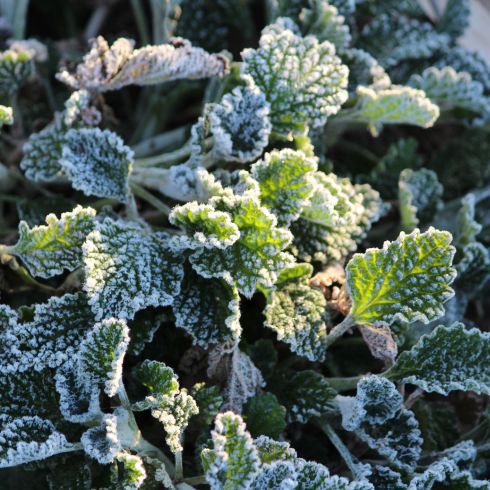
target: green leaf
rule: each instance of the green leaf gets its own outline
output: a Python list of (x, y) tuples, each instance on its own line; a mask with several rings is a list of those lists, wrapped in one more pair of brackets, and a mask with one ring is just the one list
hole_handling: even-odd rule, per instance
[(428, 232), (422, 233), (417, 230), (408, 235), (401, 233), (395, 242), (385, 242), (383, 249), (369, 249), (363, 254), (355, 254), (348, 264), (346, 270), (349, 295), (352, 301), (350, 315), (355, 322), (361, 325), (389, 325), (397, 320), (410, 322), (419, 321), (428, 323), (444, 315), (443, 304), (455, 294), (449, 285), (455, 279), (455, 271), (451, 266), (455, 250), (450, 244), (452, 238), (450, 233), (429, 228)]
[(64, 273), (65, 269), (72, 271), (82, 264), (82, 246), (87, 236), (94, 228), (94, 218), (96, 213), (94, 209), (77, 206), (73, 211), (62, 214), (59, 219), (53, 214), (46, 215), (46, 225), (35, 226), (31, 229), (25, 221), (21, 221), (19, 225), (19, 238), (16, 244), (5, 248), (5, 252), (19, 257), (33, 276), (47, 278)]
[(461, 207), (456, 218), (456, 229), (454, 235), (454, 243), (457, 248), (462, 248), (471, 243), (476, 242), (476, 236), (482, 231), (482, 225), (477, 222), (475, 218), (475, 198), (474, 194), (469, 193), (461, 199)]
[(412, 87), (424, 91), (429, 99), (440, 107), (441, 111), (449, 111), (455, 108), (466, 109), (477, 113), (481, 113), (485, 111), (485, 107), (489, 103), (487, 98), (483, 95), (484, 89), (483, 85), (479, 81), (474, 81), (469, 73), (465, 72), (456, 72), (453, 67), (448, 66), (441, 69), (434, 67), (427, 68), (419, 75), (412, 75), (406, 84)]
[(399, 202), (402, 226), (402, 229), (407, 232), (412, 231), (420, 222), (425, 223), (430, 222), (438, 210), (442, 209), (442, 203), (441, 199), (443, 192), (443, 187), (439, 182), (436, 173), (431, 170), (424, 169), (418, 170), (406, 169), (401, 172), (398, 185), (399, 189)]
[(310, 418), (323, 415), (328, 411), (332, 409), (334, 399), (337, 393), (329, 384), (326, 378), (319, 373), (311, 370), (304, 370), (284, 379), (283, 383), (280, 387), (279, 399), (286, 407), (288, 411), (288, 422), (294, 422), (307, 423)]
[(347, 98), (347, 80), (348, 70), (336, 55), (334, 46), (328, 42), (321, 43), (313, 36), (300, 37), (292, 31), (298, 28), (290, 21), (287, 28), (276, 25), (269, 26), (264, 29), (261, 36), (258, 49), (245, 49), (242, 54), (243, 61), (242, 74), (251, 76), (256, 84), (266, 97), (271, 106), (271, 117), (273, 131), (285, 137), (304, 133), (307, 125), (313, 127), (323, 126), (329, 116), (336, 114)]
[(346, 24), (345, 19), (338, 11), (334, 3), (326, 0), (313, 0), (309, 2), (309, 8), (304, 8), (300, 13), (300, 23), (303, 33), (313, 35), (321, 42), (328, 41), (335, 45), (336, 50), (340, 52), (348, 48), (351, 41), (351, 36), (349, 28)]
[(130, 193), (129, 186), (129, 175), (131, 171), (133, 156), (132, 150), (124, 144), (123, 140), (116, 134), (108, 130), (101, 130), (97, 128), (84, 128), (80, 129), (71, 129), (66, 133), (62, 151), (62, 157), (59, 163), (75, 189), (80, 190), (86, 195), (117, 199), (122, 202), (128, 202)]
[(254, 440), (254, 446), (256, 447), (260, 459), (263, 464), (268, 464), (272, 462), (285, 460), (290, 461), (294, 461), (297, 457), (296, 451), (290, 447), (289, 443), (284, 441), (276, 441), (267, 436), (263, 435)]
[(241, 332), (240, 320), (239, 295), (236, 288), (221, 279), (206, 279), (195, 272), (191, 267), (186, 268), (179, 296), (176, 297), (172, 306), (175, 317), (176, 326), (185, 330), (191, 335), (195, 344), (205, 348), (212, 344), (230, 343), (234, 344), (240, 338)]
[(86, 281), (84, 287), (97, 320), (111, 316), (123, 319), (133, 319), (136, 312), (150, 306), (167, 306), (172, 304), (175, 296), (179, 294), (183, 272), (182, 263), (184, 257), (170, 249), (170, 237), (163, 233), (155, 233), (134, 223), (128, 223), (107, 218), (102, 222), (96, 224), (96, 229), (88, 235), (83, 248)]
[(227, 161), (248, 162), (259, 158), (269, 141), (269, 136), (272, 127), (269, 117), (270, 107), (263, 93), (252, 82), (245, 87), (235, 87), (231, 93), (225, 94), (219, 104), (213, 105), (209, 114), (210, 122), (210, 129), (214, 137), (213, 152), (217, 157)]
[(121, 442), (119, 439), (117, 424), (117, 415), (105, 414), (100, 425), (90, 428), (83, 433), (81, 440), (85, 453), (102, 465), (112, 463), (121, 449)]
[(206, 479), (212, 488), (227, 490), (247, 490), (258, 474), (260, 462), (257, 450), (254, 446), (252, 438), (248, 432), (240, 416), (230, 412), (220, 413), (216, 418), (214, 431), (212, 431), (213, 449), (209, 450), (204, 450), (201, 456), (206, 474)]
[(109, 397), (113, 397), (117, 392), (122, 382), (123, 361), (129, 342), (129, 330), (124, 320), (119, 320), (112, 318), (102, 320), (102, 322), (95, 324), (93, 328), (81, 343), (78, 353), (78, 358), (79, 368), (92, 383), (99, 384), (104, 384), (104, 391)]
[(292, 262), (292, 257), (283, 251), (289, 244), (291, 240), (291, 235), (288, 230), (277, 227), (277, 220), (265, 207), (261, 206), (257, 198), (250, 196), (235, 196), (233, 197), (215, 197), (210, 200), (210, 204), (218, 211), (228, 213), (240, 232), (240, 237), (234, 244), (224, 249), (215, 248), (211, 249), (203, 247), (194, 251), (190, 257), (190, 261), (196, 271), (202, 276), (208, 278), (221, 278), (231, 284), (235, 284), (239, 291), (246, 297), (252, 296), (258, 284), (264, 287), (271, 287), (277, 278), (278, 273)]
[(149, 394), (143, 401), (133, 404), (132, 408), (137, 411), (150, 409), (152, 416), (162, 423), (166, 434), (166, 441), (173, 454), (183, 451), (182, 435), (191, 417), (199, 412), (197, 405), (193, 398), (188, 394), (186, 389), (179, 389), (177, 378), (172, 369), (160, 362), (145, 360), (142, 364), (139, 373), (140, 380), (148, 388)]
[[(325, 359), (326, 347), (325, 341), (327, 333), (325, 320), (327, 303), (323, 293), (317, 288), (309, 284), (309, 275), (287, 281), (281, 278), (281, 282), (267, 294), (267, 305), (264, 311), (265, 317), (265, 325), (277, 333), (278, 340), (285, 342), (289, 345), (291, 350), (298, 355), (303, 356), (312, 361), (321, 361)], [(283, 272), (287, 273), (288, 269)]]
[(36, 461), (43, 460), (57, 454), (74, 450), (73, 445), (69, 443), (64, 435), (56, 431), (55, 426), (48, 420), (44, 420), (37, 416), (25, 416), (16, 419), (6, 418), (1, 418), (2, 426), (0, 432), (0, 468), (6, 468)]
[(52, 297), (45, 303), (33, 305), (32, 320), (22, 323), (15, 311), (3, 305), (0, 309), (0, 361), (3, 372), (23, 372), (33, 368), (39, 371), (48, 368), (56, 368), (75, 355), (77, 347), (87, 332), (93, 325), (95, 321), (84, 294), (67, 294), (61, 297)]
[(293, 221), (297, 219), (312, 193), (314, 186), (310, 175), (317, 169), (316, 158), (308, 157), (301, 151), (296, 151), (289, 149), (284, 149), (280, 151), (275, 150), (265, 155), (263, 159), (251, 166), (251, 176), (259, 182), (261, 203), (269, 209), (277, 216), (279, 226), (287, 226)]
[(255, 438), (261, 435), (269, 436), (274, 439), (278, 439), (286, 427), (286, 408), (279, 403), (275, 395), (266, 392), (260, 393), (248, 400), (243, 407), (243, 417), (249, 431)]
[(369, 481), (375, 485), (376, 490), (407, 490), (407, 486), (403, 482), (399, 473), (386, 466), (377, 465), (372, 467), (372, 471), (369, 477)]
[(458, 292), (461, 292), (466, 295), (468, 299), (474, 297), (486, 284), (490, 276), (490, 251), (478, 241), (465, 246), (462, 251), (462, 256), (456, 266), (457, 274), (458, 274), (455, 282), (455, 286)]
[(249, 488), (250, 490), (283, 489), (295, 488), (297, 478), (297, 474), (294, 465), (287, 461), (276, 461), (266, 465), (262, 465)]
[(357, 99), (354, 107), (341, 112), (338, 119), (367, 124), (374, 137), (380, 134), (384, 124), (405, 124), (418, 126), (424, 128), (432, 127), (439, 116), (440, 112), (438, 106), (432, 103), (422, 90), (401, 86), (395, 86), (377, 91), (369, 87), (359, 86), (356, 93)]
[(142, 486), (147, 476), (143, 460), (140, 456), (124, 451), (122, 451), (117, 454), (113, 468), (112, 476), (115, 484), (118, 489), (131, 490), (137, 490)]
[(18, 47), (13, 47), (4, 51), (0, 52), (0, 93), (6, 96), (13, 96), (27, 80), (34, 75), (33, 51), (23, 49), (19, 44)]
[(448, 0), (445, 7), (443, 15), (439, 19), (436, 26), (438, 31), (446, 33), (454, 40), (455, 40), (462, 36), (468, 27), (470, 22), (470, 2), (467, 0)]
[(220, 389), (216, 386), (208, 386), (204, 383), (196, 383), (192, 388), (190, 392), (198, 407), (199, 413), (191, 419), (191, 423), (193, 426), (197, 426), (202, 430), (207, 429), (217, 414), (223, 402), (223, 398), (221, 394)]
[(231, 217), (228, 213), (221, 211), (217, 211), (212, 205), (206, 204), (200, 204), (196, 202), (191, 202), (183, 205), (174, 207), (169, 217), (169, 221), (175, 226), (183, 227), (186, 231), (189, 237), (182, 237), (182, 246), (193, 249), (197, 249), (202, 247), (212, 249), (217, 248), (224, 249), (234, 244), (240, 238), (240, 233), (237, 225), (233, 222)]
[(449, 327), (439, 326), (431, 333), (422, 337), (416, 345), (410, 350), (400, 354), (395, 365), (385, 374), (389, 379), (414, 384), (426, 391), (439, 393), (445, 395), (454, 390), (473, 391), (477, 393), (490, 394), (490, 372), (486, 361), (490, 352), (490, 334), (482, 332), (477, 329), (466, 329), (462, 323), (456, 323)]

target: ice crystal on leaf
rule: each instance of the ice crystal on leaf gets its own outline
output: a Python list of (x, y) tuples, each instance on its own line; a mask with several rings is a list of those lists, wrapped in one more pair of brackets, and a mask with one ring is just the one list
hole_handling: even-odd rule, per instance
[(482, 225), (477, 222), (475, 218), (475, 195), (470, 193), (463, 197), (461, 201), (461, 207), (457, 214), (456, 227), (454, 234), (454, 242), (456, 247), (461, 248), (476, 241), (476, 236), (482, 231)]
[(97, 320), (112, 316), (117, 318), (132, 319), (136, 312), (149, 306), (164, 306), (171, 305), (175, 296), (179, 294), (181, 281), (183, 276), (182, 256), (169, 247), (170, 238), (164, 233), (154, 233), (134, 223), (127, 223), (107, 218), (102, 222), (96, 223), (95, 230), (89, 234), (83, 248), (86, 281), (84, 287)]
[(172, 306), (177, 326), (187, 331), (192, 336), (194, 343), (204, 348), (212, 344), (228, 343), (235, 344), (239, 338), (241, 333), (240, 321), (239, 295), (235, 286), (229, 284), (221, 279), (206, 279), (195, 272), (192, 268), (188, 267), (182, 282), (180, 294), (176, 297)]
[(286, 269), (281, 273), (275, 286), (267, 295), (267, 305), (264, 312), (266, 318), (265, 325), (277, 333), (277, 339), (289, 344), (291, 350), (297, 354), (305, 357), (311, 361), (321, 361), (325, 359), (326, 345), (326, 325), (325, 321), (326, 309), (326, 299), (320, 290), (309, 284), (309, 278), (313, 268), (305, 268), (300, 265), (294, 268), (299, 271), (296, 278), (290, 269)]
[(431, 333), (424, 336), (411, 349), (400, 354), (395, 364), (387, 373), (388, 378), (394, 380), (402, 380), (407, 383), (415, 384), (424, 390), (445, 395), (454, 390), (473, 391), (477, 393), (490, 394), (490, 374), (486, 360), (490, 351), (490, 334), (474, 328), (468, 330), (462, 323), (457, 323), (449, 327), (439, 326)]
[(442, 209), (442, 203), (441, 199), (443, 192), (443, 188), (437, 178), (437, 174), (431, 170), (423, 169), (414, 171), (411, 169), (405, 169), (400, 173), (399, 184), (399, 200), (402, 228), (407, 232), (412, 231), (420, 222), (425, 223), (430, 222), (438, 210)]
[(143, 458), (125, 451), (120, 451), (117, 455), (115, 461), (115, 467), (118, 469), (113, 472), (116, 488), (122, 488), (125, 490), (136, 490), (142, 487), (147, 477)]
[(209, 114), (210, 122), (210, 130), (214, 138), (213, 152), (218, 157), (228, 161), (248, 162), (254, 160), (260, 156), (267, 145), (272, 126), (269, 119), (270, 107), (263, 93), (251, 82), (245, 87), (237, 87), (230, 93), (225, 95), (219, 103), (214, 105)]
[(385, 242), (383, 249), (369, 249), (363, 254), (355, 254), (346, 267), (349, 295), (353, 303), (350, 314), (356, 323), (363, 325), (390, 325), (397, 319), (409, 322), (420, 321), (427, 323), (440, 317), (444, 314), (443, 304), (455, 294), (449, 286), (455, 278), (455, 270), (451, 267), (455, 249), (450, 245), (452, 238), (450, 233), (430, 228), (427, 232), (421, 233), (417, 230), (408, 235), (402, 232), (395, 242)]
[(72, 445), (66, 440), (65, 436), (57, 431), (52, 423), (37, 416), (26, 416), (14, 419), (4, 418), (1, 419), (2, 425), (0, 432), (0, 468), (5, 468), (41, 460), (48, 458), (54, 455), (72, 450)]
[(429, 128), (435, 123), (440, 113), (438, 106), (432, 103), (423, 91), (409, 87), (401, 86), (393, 86), (389, 88), (378, 90), (362, 86), (358, 86), (356, 93), (357, 98), (355, 106), (351, 109), (347, 109), (339, 115), (339, 119), (366, 123), (374, 135), (378, 135), (385, 124), (406, 124)]
[(113, 462), (121, 448), (121, 443), (119, 439), (117, 425), (117, 415), (107, 414), (103, 418), (101, 424), (85, 431), (81, 438), (83, 448), (87, 455), (94, 459), (101, 464), (107, 464)]
[(316, 159), (305, 155), (302, 151), (296, 151), (288, 149), (266, 153), (263, 159), (251, 166), (251, 175), (259, 183), (261, 203), (273, 212), (277, 217), (279, 226), (287, 226), (298, 218), (313, 192), (314, 186), (311, 173), (317, 170)]
[(102, 92), (119, 89), (128, 85), (150, 85), (187, 78), (192, 79), (206, 78), (213, 76), (222, 76), (228, 71), (228, 59), (222, 55), (210, 54), (200, 48), (195, 48), (186, 40), (179, 38), (172, 39), (169, 44), (149, 46), (134, 50), (133, 46), (134, 42), (124, 38), (119, 38), (110, 47), (104, 38), (100, 36), (93, 41), (91, 49), (77, 67), (74, 74), (63, 68), (56, 77), (64, 83), (77, 90), (84, 89)]
[(16, 244), (5, 248), (5, 252), (19, 257), (33, 276), (47, 278), (64, 273), (65, 269), (72, 271), (82, 264), (82, 246), (87, 236), (94, 228), (95, 209), (77, 206), (72, 212), (63, 213), (59, 219), (53, 214), (46, 216), (46, 225), (42, 225), (31, 227), (24, 221), (19, 222), (19, 238)]
[(313, 36), (300, 37), (291, 30), (277, 25), (270, 25), (262, 33), (258, 49), (246, 49), (242, 54), (243, 60), (242, 73), (251, 76), (255, 83), (264, 94), (271, 107), (271, 119), (274, 132), (285, 137), (304, 133), (307, 126), (316, 127), (324, 125), (329, 116), (336, 114), (347, 98), (347, 80), (348, 70), (335, 54), (335, 47), (328, 41), (321, 43)]
[(85, 195), (111, 198), (127, 202), (129, 194), (129, 175), (132, 166), (133, 152), (124, 144), (122, 139), (114, 133), (108, 130), (101, 131), (97, 128), (70, 129), (66, 134), (66, 138), (63, 146), (60, 164), (75, 189), (81, 190)]
[(93, 384), (103, 384), (105, 393), (111, 397), (115, 395), (121, 384), (123, 361), (129, 341), (129, 330), (126, 324), (123, 320), (110, 319), (105, 319), (101, 322), (96, 324), (81, 343), (78, 353), (79, 368), (90, 380)]

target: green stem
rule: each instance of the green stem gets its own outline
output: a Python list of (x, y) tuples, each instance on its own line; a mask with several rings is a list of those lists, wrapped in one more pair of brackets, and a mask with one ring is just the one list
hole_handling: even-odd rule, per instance
[(141, 4), (141, 0), (130, 0), (131, 5), (135, 19), (140, 38), (141, 45), (146, 45), (150, 43), (150, 38), (148, 29), (143, 8)]
[(171, 166), (183, 160), (190, 156), (191, 152), (191, 147), (189, 142), (185, 144), (185, 145), (178, 149), (167, 153), (164, 153), (150, 157), (135, 159), (134, 164), (139, 167), (148, 167), (157, 166), (166, 168)]
[(337, 391), (348, 391), (354, 389), (357, 385), (357, 383), (361, 380), (362, 376), (355, 376), (353, 377), (338, 377), (326, 378), (329, 384)]
[(184, 479), (183, 482), (188, 484), (191, 485), (197, 485), (206, 484), (207, 482), (205, 475), (198, 475), (200, 476), (189, 477)]
[(0, 249), (0, 261), (7, 266), (26, 284), (40, 290), (41, 291), (46, 294), (52, 295), (57, 293), (56, 288), (43, 284), (34, 279), (24, 267), (17, 262), (16, 258), (9, 254), (8, 252), (12, 250), (11, 247), (2, 246)]
[(185, 144), (189, 129), (189, 126), (183, 126), (157, 135), (147, 139), (133, 146), (132, 148), (137, 158), (145, 157), (152, 153), (161, 152), (170, 147), (177, 147)]
[(171, 213), (171, 208), (154, 196), (149, 192), (141, 186), (135, 182), (131, 182), (130, 185), (132, 190), (134, 194), (143, 200), (147, 202), (167, 216)]
[(152, 20), (153, 42), (155, 44), (160, 44), (164, 42), (164, 11), (166, 12), (168, 1), (166, 0), (150, 0), (150, 5), (152, 13)]
[(137, 207), (136, 202), (133, 195), (131, 195), (126, 205), (126, 212), (128, 219), (135, 221), (139, 219), (139, 215)]
[(326, 341), (326, 346), (327, 348), (332, 344), (346, 332), (355, 325), (354, 319), (348, 315), (343, 321), (332, 329), (327, 336)]
[(345, 445), (337, 434), (329, 424), (325, 421), (321, 419), (317, 419), (318, 424), (322, 430), (327, 436), (335, 447), (345, 462), (351, 473), (354, 479), (362, 479), (362, 475), (359, 474), (358, 470), (358, 466), (349, 450)]
[(183, 480), (183, 460), (182, 455), (183, 457), (182, 451), (180, 451), (175, 453), (175, 481), (179, 482)]

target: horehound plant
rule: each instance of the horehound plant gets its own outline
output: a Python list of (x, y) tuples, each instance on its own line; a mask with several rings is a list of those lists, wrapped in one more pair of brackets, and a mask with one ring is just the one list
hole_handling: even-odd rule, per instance
[(30, 36), (42, 8), (33, 1), (26, 25), (27, 2), (1, 1), (0, 70), (0, 225), (0, 464), (3, 488), (106, 490), (210, 488), (214, 490), (372, 490), (489, 489), (490, 417), (490, 339), (488, 313), (490, 171), (490, 69), (479, 55), (457, 45), (470, 19), (468, 0), (448, 0), (445, 11), (430, 20), (415, 0), (218, 0), (150, 0), (131, 0), (131, 19), (118, 2), (99, 1), (91, 14), (76, 16), (69, 1), (62, 8), (74, 32), (82, 26), (87, 43), (77, 56), (75, 44), (41, 42)]

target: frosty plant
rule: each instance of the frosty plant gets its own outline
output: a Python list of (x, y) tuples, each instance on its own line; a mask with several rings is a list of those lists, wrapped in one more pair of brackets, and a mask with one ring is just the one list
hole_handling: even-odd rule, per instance
[(56, 43), (21, 38), (25, 32), (47, 32), (30, 25), (45, 7), (23, 2), (0, 1), (0, 9), (0, 447), (1, 487), (59, 490), (198, 490), (371, 490), (490, 489), (490, 378), (489, 287), (490, 267), (489, 202), (490, 69), (480, 55), (457, 45), (470, 19), (468, 0), (449, 0), (441, 15), (429, 18), (416, 1), (290, 0), (255, 1), (230, 0), (130, 1), (126, 10), (117, 2), (61, 6), (68, 27), (56, 26)]

